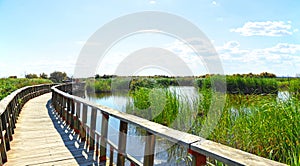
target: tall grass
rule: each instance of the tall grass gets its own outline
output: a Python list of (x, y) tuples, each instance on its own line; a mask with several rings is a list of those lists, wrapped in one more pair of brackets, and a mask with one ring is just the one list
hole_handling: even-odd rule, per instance
[[(239, 149), (264, 157), (281, 162), (293, 165), (299, 165), (300, 143), (299, 137), (300, 135), (300, 111), (300, 99), (294, 96), (286, 100), (279, 100), (276, 95), (239, 95), (226, 94), (226, 102), (221, 117), (218, 121), (218, 124), (210, 134), (208, 139)], [(187, 96), (182, 98), (175, 93), (165, 89), (156, 90), (152, 93), (150, 89), (142, 88), (133, 94), (134, 106), (127, 108), (129, 113), (133, 113), (144, 118), (147, 118), (153, 121), (182, 131), (186, 131), (197, 135), (202, 136), (204, 123), (210, 109), (214, 91), (200, 91), (200, 95), (198, 99), (190, 100)]]
[(103, 92), (110, 92), (111, 90), (111, 79), (99, 79), (93, 80), (95, 79), (88, 79), (90, 80), (86, 80), (86, 90), (89, 92), (94, 92), (98, 93)]
[(171, 93), (169, 90), (165, 89), (153, 89), (145, 88), (141, 87), (133, 92), (132, 94), (133, 102), (134, 105), (127, 107), (127, 112), (132, 113), (136, 115), (150, 120), (164, 125), (169, 126), (171, 125), (178, 115), (178, 111), (179, 103), (178, 97), (175, 93)]
[[(201, 89), (206, 89), (215, 88), (216, 91), (221, 91), (226, 90), (227, 93), (232, 94), (276, 94), (278, 91), (278, 83), (276, 79), (274, 78), (260, 78), (252, 77), (230, 76), (226, 76), (226, 80), (225, 81), (225, 77), (217, 76), (212, 76), (214, 77), (202, 78), (196, 80), (196, 85)], [(222, 89), (225, 88), (227, 89)]]
[(47, 79), (42, 79), (38, 78), (36, 79), (18, 78), (0, 78), (0, 100), (2, 99), (14, 91), (22, 87), (27, 86), (40, 84), (51, 83), (53, 82)]
[(294, 79), (289, 82), (289, 91), (291, 92), (295, 92), (293, 93), (299, 94), (300, 92), (300, 78), (296, 78), (298, 79)]
[[(218, 122), (218, 126), (214, 130), (209, 137), (211, 140), (236, 148), (274, 160), (293, 165), (300, 165), (300, 142), (299, 138), (300, 134), (300, 114), (299, 110), (300, 106), (300, 102), (299, 98), (293, 97), (285, 101), (278, 100), (274, 95), (260, 96), (262, 95), (231, 95), (227, 94), (226, 103), (221, 118)], [(193, 134), (200, 133), (201, 126), (194, 125), (193, 130)], [(202, 121), (201, 117), (199, 117), (198, 121)]]
[(86, 82), (86, 88), (89, 92), (93, 91), (98, 92), (107, 92), (111, 91), (120, 90), (134, 91), (142, 87), (151, 89), (154, 88), (166, 88), (170, 86), (190, 86), (194, 85), (194, 79), (191, 77), (174, 78), (154, 77), (107, 77), (109, 78), (104, 78), (88, 79)]

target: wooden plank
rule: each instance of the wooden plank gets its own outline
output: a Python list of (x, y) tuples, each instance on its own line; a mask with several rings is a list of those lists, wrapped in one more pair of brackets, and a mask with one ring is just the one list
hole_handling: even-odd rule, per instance
[[(48, 101), (51, 97), (51, 94), (46, 94), (28, 101), (23, 108), (19, 118), (19, 121), (15, 130), (14, 139), (11, 143), (11, 150), (7, 152), (8, 161), (5, 165), (92, 165), (98, 162), (93, 158), (93, 154), (89, 153), (84, 147), (84, 143), (77, 139), (78, 135), (74, 134), (70, 128), (57, 117), (56, 111), (51, 108)], [(37, 120), (39, 116), (44, 117), (48, 117), (41, 120)]]

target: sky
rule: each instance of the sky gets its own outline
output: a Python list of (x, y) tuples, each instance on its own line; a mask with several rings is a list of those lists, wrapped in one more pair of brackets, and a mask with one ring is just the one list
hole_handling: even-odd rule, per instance
[[(74, 71), (80, 54), (83, 47), (91, 36), (99, 29), (111, 21), (128, 14), (146, 11), (158, 11), (180, 16), (194, 24), (202, 31), (213, 45), (222, 63), (222, 67), (225, 74), (244, 73), (256, 73), (267, 72), (274, 73), (278, 76), (294, 76), (300, 72), (300, 21), (299, 16), (300, 1), (294, 0), (277, 1), (269, 0), (193, 0), (131, 0), (89, 1), (89, 3), (68, 0), (64, 1), (44, 1), (32, 0), (20, 1), (0, 0), (0, 78), (15, 75), (22, 78), (26, 74), (33, 73), (37, 74), (44, 73), (49, 74), (54, 71), (64, 71), (70, 76), (74, 75)], [(193, 50), (174, 37), (158, 33), (149, 33), (130, 35), (114, 44), (107, 52), (94, 74), (113, 74), (120, 63), (130, 54), (145, 47), (161, 47), (177, 54), (186, 62), (195, 75), (200, 75), (208, 72), (203, 63), (195, 63), (192, 54)], [(141, 70), (135, 72), (137, 73), (150, 74), (149, 69)], [(164, 74), (169, 72), (163, 70), (159, 71)], [(127, 25), (120, 25), (120, 29)]]

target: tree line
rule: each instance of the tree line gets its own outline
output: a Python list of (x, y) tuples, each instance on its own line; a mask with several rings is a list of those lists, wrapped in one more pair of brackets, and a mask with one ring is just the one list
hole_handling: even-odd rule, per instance
[(44, 72), (38, 75), (37, 74), (29, 73), (31, 74), (27, 74), (26, 73), (25, 78), (32, 79), (40, 78), (44, 79), (48, 79), (55, 83), (60, 83), (62, 82), (71, 80), (67, 75), (65, 72), (55, 71), (51, 73), (50, 74), (49, 76), (45, 73)]

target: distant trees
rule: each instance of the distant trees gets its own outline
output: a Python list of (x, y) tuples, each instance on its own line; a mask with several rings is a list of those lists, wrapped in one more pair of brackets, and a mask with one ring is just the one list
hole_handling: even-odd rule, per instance
[(52, 82), (57, 83), (63, 83), (61, 82), (66, 81), (70, 78), (68, 78), (66, 73), (65, 72), (55, 71), (51, 73), (49, 77), (48, 76), (47, 74), (43, 72), (44, 73), (38, 74), (40, 75), (29, 73), (31, 74), (27, 74), (26, 73), (25, 78), (32, 79), (40, 78), (43, 79), (50, 79)]
[(100, 79), (100, 78), (104, 79), (108, 79), (117, 77), (117, 75), (107, 75), (105, 74), (101, 76), (98, 74), (97, 74), (93, 77), (96, 79)]
[(266, 72), (262, 72), (264, 73), (260, 73), (260, 77), (267, 78), (274, 78), (277, 76), (275, 74)]
[(263, 72), (259, 74), (248, 73), (250, 74), (233, 74), (233, 76), (243, 77), (258, 78), (276, 78), (276, 75), (272, 73), (264, 72)]
[(26, 73), (25, 78), (31, 79), (38, 78), (37, 74), (27, 74)]
[(99, 73), (98, 75), (97, 73), (95, 76), (95, 79), (99, 79), (100, 77)]
[(65, 72), (53, 71), (55, 72), (51, 73), (49, 79), (54, 82), (57, 83), (61, 83), (65, 80), (67, 79), (67, 74)]
[(48, 79), (48, 75), (44, 73), (42, 73), (39, 75), (41, 77), (39, 78)]
[(36, 74), (35, 74), (29, 73), (31, 74), (27, 74), (26, 73), (25, 78), (31, 79), (40, 78), (44, 79), (48, 79), (48, 75), (44, 73), (39, 74), (39, 76)]

